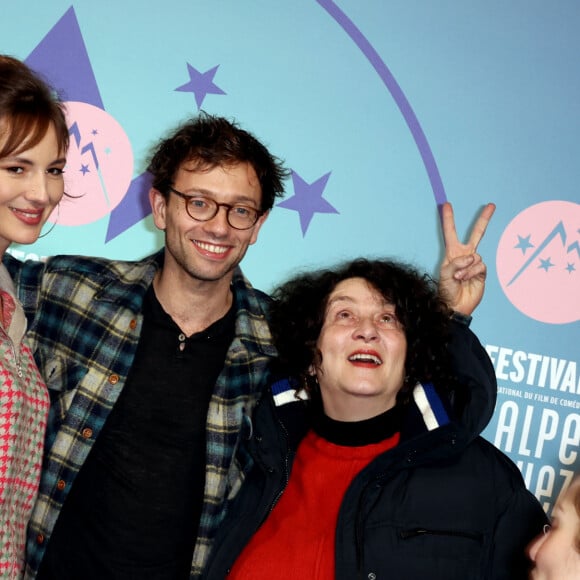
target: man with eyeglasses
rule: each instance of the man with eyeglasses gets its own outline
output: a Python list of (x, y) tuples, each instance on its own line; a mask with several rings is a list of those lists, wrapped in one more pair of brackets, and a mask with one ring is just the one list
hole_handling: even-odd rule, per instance
[(249, 436), (250, 414), (257, 396), (268, 383), (268, 366), (276, 354), (265, 317), (268, 297), (251, 286), (237, 266), (255, 240), (277, 196), (282, 196), (287, 170), (254, 136), (222, 118), (203, 114), (182, 126), (158, 146), (148, 167), (153, 177), (150, 199), (155, 225), (165, 233), (165, 247), (154, 256), (135, 262), (64, 256), (49, 259), (46, 264), (9, 262), (25, 308), (31, 320), (30, 336), (53, 401), (39, 498), (29, 527), (27, 577), (64, 580), (159, 579), (187, 578), (200, 572), (226, 499), (238, 490), (246, 467), (233, 458), (240, 438)]
[[(69, 580), (165, 580), (197, 577), (203, 571), (216, 530), (223, 518), (227, 499), (234, 497), (251, 465), (243, 444), (252, 434), (250, 416), (259, 395), (269, 384), (271, 364), (277, 355), (266, 319), (269, 297), (252, 287), (238, 267), (249, 246), (254, 243), (276, 197), (282, 196), (287, 170), (254, 136), (223, 118), (203, 114), (185, 124), (159, 144), (148, 167), (154, 179), (149, 195), (155, 226), (165, 233), (165, 247), (153, 256), (133, 262), (60, 255), (45, 262), (19, 262), (10, 256), (4, 257), (30, 322), (29, 336), (37, 362), (51, 392), (51, 410), (40, 489), (28, 531), (26, 578)], [(468, 244), (461, 244), (457, 238), (450, 205), (442, 210), (446, 251), (439, 284), (449, 305), (469, 315), (482, 298), (486, 268), (475, 251), (494, 209), (490, 203), (481, 213)]]

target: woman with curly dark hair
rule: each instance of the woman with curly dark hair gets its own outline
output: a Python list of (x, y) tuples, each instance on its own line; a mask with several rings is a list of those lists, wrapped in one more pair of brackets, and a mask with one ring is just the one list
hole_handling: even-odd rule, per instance
[(316, 375), (312, 374), (311, 366), (320, 364), (320, 351), (317, 347), (331, 297), (337, 285), (352, 278), (359, 278), (378, 291), (397, 313), (398, 325), (404, 330), (408, 346), (403, 384), (396, 396), (401, 401), (406, 399), (417, 382), (433, 382), (437, 377), (446, 390), (450, 390), (456, 382), (447, 354), (448, 320), (452, 313), (438, 293), (436, 282), (427, 275), (422, 275), (412, 268), (392, 261), (359, 259), (335, 269), (301, 275), (279, 287), (273, 295), (277, 302), (272, 311), (272, 328), (281, 363), (289, 375), (302, 378), (308, 391), (320, 396)]
[(525, 578), (527, 566), (524, 550), (527, 543), (547, 521), (539, 502), (526, 489), (519, 470), (506, 456), (478, 435), (491, 417), (495, 372), (482, 346), (463, 321), (458, 321), (439, 296), (435, 282), (408, 266), (394, 261), (359, 259), (329, 270), (298, 276), (276, 290), (271, 323), (280, 357), (279, 378), (255, 410), (253, 431), (248, 433), (248, 476), (223, 525), (208, 566), (208, 578), (255, 579), (426, 579), (452, 580)]

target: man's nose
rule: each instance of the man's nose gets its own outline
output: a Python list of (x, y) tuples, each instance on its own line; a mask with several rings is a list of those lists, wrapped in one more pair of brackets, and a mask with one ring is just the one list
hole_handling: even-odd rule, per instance
[(228, 214), (229, 208), (225, 206), (220, 206), (215, 216), (208, 220), (204, 222), (205, 227), (209, 230), (215, 233), (216, 232), (222, 235), (226, 234), (231, 226), (230, 225), (228, 219)]

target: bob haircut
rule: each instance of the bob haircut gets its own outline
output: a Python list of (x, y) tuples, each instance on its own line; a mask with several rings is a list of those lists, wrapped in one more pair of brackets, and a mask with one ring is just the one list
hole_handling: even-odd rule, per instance
[(224, 118), (210, 115), (202, 112), (199, 116), (184, 123), (169, 137), (159, 143), (151, 158), (148, 169), (153, 176), (152, 186), (167, 198), (176, 174), (182, 163), (194, 162), (193, 171), (203, 171), (219, 166), (233, 165), (244, 162), (249, 163), (256, 172), (261, 188), (261, 210), (266, 211), (272, 208), (276, 197), (282, 197), (284, 193), (283, 181), (290, 175), (279, 159), (270, 154), (266, 147), (251, 134)]
[(0, 55), (0, 159), (36, 146), (45, 136), (51, 125), (55, 131), (59, 152), (66, 154), (69, 143), (69, 133), (65, 116), (64, 104), (56, 97), (48, 84), (22, 62), (10, 56)]
[(271, 307), (271, 328), (279, 355), (280, 372), (298, 379), (297, 389), (305, 387), (314, 398), (319, 396), (316, 380), (309, 373), (310, 366), (319, 367), (322, 356), (316, 345), (325, 319), (329, 296), (340, 282), (352, 278), (363, 278), (390, 303), (394, 305), (396, 315), (403, 327), (407, 341), (407, 351), (405, 365), (406, 377), (397, 398), (398, 402), (405, 402), (416, 383), (432, 382), (440, 391), (447, 392), (455, 391), (458, 387), (457, 380), (452, 373), (447, 348), (451, 312), (438, 294), (435, 281), (408, 265), (388, 259), (371, 260), (360, 258), (330, 269), (298, 275), (280, 286), (273, 292), (274, 301)]

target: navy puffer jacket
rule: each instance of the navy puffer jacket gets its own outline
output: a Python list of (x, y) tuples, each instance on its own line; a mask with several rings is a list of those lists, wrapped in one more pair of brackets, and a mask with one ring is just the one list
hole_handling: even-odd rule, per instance
[[(458, 420), (453, 419), (447, 403), (443, 405), (432, 385), (417, 386), (411, 403), (407, 406), (399, 445), (379, 456), (355, 477), (342, 502), (336, 529), (335, 550), (337, 580), (393, 580), (515, 580), (528, 578), (525, 545), (541, 530), (547, 519), (538, 501), (525, 487), (521, 474), (513, 462), (479, 435), (491, 417), (495, 403), (496, 384), (494, 370), (485, 351), (473, 333), (461, 325), (455, 324), (451, 349), (456, 371), (471, 395)], [(270, 512), (286, 486), (297, 445), (308, 429), (305, 401), (297, 401), (288, 381), (280, 381), (264, 396), (256, 409), (247, 447), (252, 466), (216, 537), (204, 579), (223, 579), (248, 541)]]

